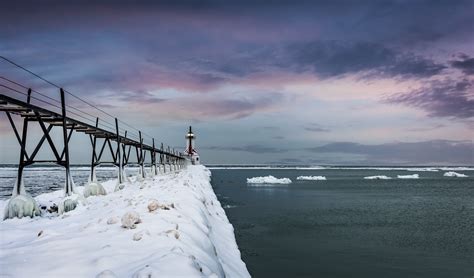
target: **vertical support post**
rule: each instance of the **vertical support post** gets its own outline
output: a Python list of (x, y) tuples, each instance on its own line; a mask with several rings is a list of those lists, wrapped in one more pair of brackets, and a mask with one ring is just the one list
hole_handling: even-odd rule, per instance
[(115, 122), (117, 141), (116, 139), (117, 144), (117, 148), (116, 163), (118, 163), (118, 180), (119, 184), (122, 184), (123, 182), (123, 163), (121, 157), (121, 145), (120, 134), (118, 124), (118, 120), (119, 119), (115, 118)]
[(69, 154), (68, 143), (67, 132), (66, 117), (66, 113), (65, 96), (64, 91), (61, 87), (60, 91), (62, 115), (63, 125), (62, 124), (63, 130), (64, 149), (65, 157), (64, 166), (66, 169), (66, 176), (65, 193), (67, 197), (73, 193), (72, 178), (71, 180), (70, 167)]
[[(21, 149), (19, 165), (17, 178), (16, 191), (16, 195), (20, 195), (24, 189), (21, 187), (23, 186), (22, 181), (23, 171), (25, 166), (26, 148), (27, 133), (28, 127), (28, 119), (26, 116), (23, 121), (22, 135), (21, 144)], [(28, 105), (29, 104), (31, 100), (31, 95), (32, 91), (30, 87), (28, 90), (27, 101)]]
[(152, 166), (152, 173), (153, 175), (157, 175), (156, 160), (156, 154), (155, 141), (153, 137), (152, 139), (152, 147), (153, 149), (151, 154)]
[(145, 178), (144, 160), (143, 151), (143, 140), (142, 136), (141, 131), (139, 131), (139, 135), (140, 145), (139, 166), (140, 164), (142, 174), (142, 178)]
[[(95, 182), (95, 175), (96, 157), (97, 159), (96, 150), (96, 143), (97, 141), (96, 136), (92, 135), (90, 135), (91, 137), (92, 149), (91, 168), (91, 174), (90, 182)], [(99, 119), (97, 116), (96, 121), (96, 125), (95, 123), (96, 128), (98, 127)], [(92, 138), (93, 136), (93, 140)]]
[(160, 161), (163, 166), (163, 173), (166, 173), (166, 167), (165, 158), (166, 160), (164, 153), (164, 147), (162, 142), (161, 144), (161, 148)]

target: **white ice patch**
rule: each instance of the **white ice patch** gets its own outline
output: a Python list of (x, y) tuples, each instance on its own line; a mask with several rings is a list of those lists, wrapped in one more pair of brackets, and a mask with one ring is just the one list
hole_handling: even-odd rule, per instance
[(326, 177), (324, 176), (299, 176), (298, 175), (297, 180), (326, 180)]
[(368, 176), (363, 178), (366, 179), (370, 179), (368, 180), (377, 179), (381, 179), (385, 180), (390, 179), (392, 178), (384, 175), (379, 175), (377, 176)]
[(270, 176), (259, 177), (247, 178), (247, 183), (250, 184), (289, 184), (293, 182), (288, 178), (277, 178), (273, 176), (269, 175)]
[(467, 175), (451, 171), (449, 172), (445, 172), (444, 175), (446, 177), (468, 177)]
[(411, 175), (398, 175), (397, 177), (400, 179), (417, 179), (419, 178), (419, 174), (413, 174)]

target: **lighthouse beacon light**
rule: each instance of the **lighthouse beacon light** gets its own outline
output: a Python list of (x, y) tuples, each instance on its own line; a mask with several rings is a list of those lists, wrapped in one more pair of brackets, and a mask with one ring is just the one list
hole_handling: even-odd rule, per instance
[(189, 130), (185, 137), (186, 139), (187, 146), (186, 147), (185, 154), (188, 158), (190, 162), (192, 165), (196, 165), (200, 164), (199, 157), (199, 155), (196, 150), (195, 145), (195, 136), (193, 132), (192, 133), (192, 128), (193, 127), (189, 126)]

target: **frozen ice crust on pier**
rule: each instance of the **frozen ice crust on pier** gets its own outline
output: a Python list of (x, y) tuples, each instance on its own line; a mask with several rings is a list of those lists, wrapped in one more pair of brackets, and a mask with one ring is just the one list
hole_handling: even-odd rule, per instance
[[(210, 184), (210, 172), (203, 166), (189, 166), (178, 173), (171, 172), (146, 179), (142, 183), (133, 181), (118, 192), (114, 192), (116, 180), (101, 183), (110, 194), (103, 196), (90, 196), (85, 205), (80, 205), (74, 210), (58, 216), (54, 213), (33, 218), (11, 219), (0, 222), (0, 267), (2, 275), (14, 277), (201, 277), (250, 277), (235, 240), (233, 228), (215, 195)], [(35, 198), (40, 206), (61, 200), (63, 196), (63, 190), (40, 195)], [(8, 200), (1, 200), (0, 208), (2, 215)], [(76, 187), (78, 193), (82, 193), (84, 187)]]

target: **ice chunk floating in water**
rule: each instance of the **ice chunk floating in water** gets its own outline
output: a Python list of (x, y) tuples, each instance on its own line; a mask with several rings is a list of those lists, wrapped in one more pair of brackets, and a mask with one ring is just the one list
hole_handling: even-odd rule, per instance
[(392, 178), (384, 175), (379, 175), (377, 176), (369, 176), (363, 178), (365, 179), (390, 179)]
[(299, 176), (298, 175), (297, 180), (326, 180), (326, 177), (324, 176)]
[(273, 176), (269, 175), (270, 176), (260, 177), (247, 178), (247, 183), (250, 184), (289, 184), (293, 182), (288, 178), (277, 178)]
[(417, 179), (419, 178), (419, 174), (413, 174), (411, 175), (398, 175), (397, 177), (400, 179)]
[(447, 177), (468, 177), (467, 175), (451, 171), (449, 172), (444, 173), (444, 176)]

